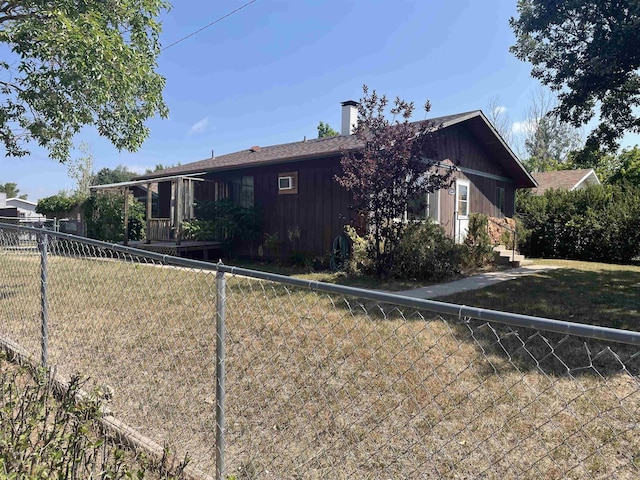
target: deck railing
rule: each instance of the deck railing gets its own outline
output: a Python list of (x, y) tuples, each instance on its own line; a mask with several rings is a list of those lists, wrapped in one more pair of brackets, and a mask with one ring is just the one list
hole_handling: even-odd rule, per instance
[(171, 240), (171, 234), (172, 230), (171, 219), (167, 218), (154, 218), (147, 220), (147, 225), (146, 236), (148, 240), (155, 241), (166, 241)]

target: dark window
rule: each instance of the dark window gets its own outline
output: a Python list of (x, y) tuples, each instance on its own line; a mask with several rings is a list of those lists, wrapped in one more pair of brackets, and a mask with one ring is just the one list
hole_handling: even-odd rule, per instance
[(439, 223), (439, 190), (431, 193), (421, 195), (412, 199), (409, 199), (407, 203), (407, 220), (425, 220), (429, 217), (433, 219), (436, 223)]
[(504, 187), (496, 187), (496, 198), (495, 202), (496, 210), (496, 217), (500, 218), (504, 217), (505, 211), (505, 191)]
[(244, 176), (240, 177), (232, 178), (230, 183), (231, 189), (231, 199), (236, 204), (246, 208), (254, 206), (254, 176)]
[(426, 195), (421, 195), (408, 200), (407, 205), (407, 220), (423, 220), (426, 218), (427, 206), (427, 200)]

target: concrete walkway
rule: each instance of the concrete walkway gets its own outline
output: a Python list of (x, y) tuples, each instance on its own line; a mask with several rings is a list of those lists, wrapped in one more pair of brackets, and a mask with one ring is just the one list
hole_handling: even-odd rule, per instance
[(518, 268), (475, 275), (460, 280), (447, 283), (432, 285), (394, 293), (416, 298), (427, 299), (449, 295), (461, 292), (480, 289), (497, 283), (506, 281), (541, 272), (558, 268), (557, 266), (539, 265), (531, 265)]

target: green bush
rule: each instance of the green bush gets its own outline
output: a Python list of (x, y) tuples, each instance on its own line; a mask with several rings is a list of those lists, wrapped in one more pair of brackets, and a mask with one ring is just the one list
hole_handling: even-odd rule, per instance
[(353, 276), (359, 276), (373, 273), (374, 268), (374, 264), (370, 257), (370, 249), (372, 249), (374, 240), (370, 234), (362, 238), (354, 227), (350, 225), (345, 225), (345, 232), (350, 241), (350, 248), (349, 257), (343, 267), (346, 273)]
[(442, 227), (430, 221), (425, 221), (409, 224), (404, 230), (398, 247), (394, 254), (394, 258), (392, 275), (399, 279), (432, 280), (441, 280), (446, 279), (461, 271), (461, 248), (450, 238), (446, 234)]
[(493, 261), (493, 249), (488, 232), (488, 217), (480, 213), (470, 213), (469, 218), (468, 232), (463, 244), (462, 261), (464, 266), (468, 268), (479, 268)]
[(80, 199), (75, 196), (70, 196), (64, 192), (62, 192), (52, 196), (43, 198), (38, 201), (35, 212), (48, 217), (63, 215), (72, 211), (71, 210), (80, 204)]
[[(87, 230), (88, 237), (108, 242), (121, 242), (124, 238), (123, 226), (124, 222), (124, 206), (123, 195), (119, 193), (101, 193), (89, 197), (82, 203), (82, 208)], [(129, 194), (128, 199), (129, 204), (128, 213), (129, 218), (128, 222), (129, 240), (140, 240), (144, 239), (146, 219), (144, 205)]]
[(101, 433), (99, 419), (102, 407), (99, 399), (88, 397), (79, 402), (77, 396), (82, 385), (78, 377), (73, 377), (67, 389), (57, 399), (46, 372), (34, 372), (9, 362), (0, 353), (0, 478), (33, 480), (48, 479), (63, 479), (75, 480), (91, 478), (118, 479), (146, 478), (151, 479), (184, 479), (188, 458), (177, 464), (164, 457), (158, 461), (153, 461), (142, 454), (135, 455), (123, 445)]
[(607, 185), (598, 185), (575, 191), (553, 190), (545, 192), (543, 196), (535, 196), (528, 193), (519, 193), (517, 200), (517, 213), (522, 222), (524, 231), (520, 243), (521, 250), (528, 256), (566, 258), (611, 262), (627, 262), (640, 255), (640, 192), (639, 188)]
[(217, 201), (200, 201), (195, 204), (194, 208), (195, 220), (183, 223), (185, 238), (199, 240), (226, 241), (230, 244), (241, 242), (251, 242), (259, 237), (261, 226), (261, 217), (256, 209), (251, 207), (243, 207), (233, 203), (229, 198)]

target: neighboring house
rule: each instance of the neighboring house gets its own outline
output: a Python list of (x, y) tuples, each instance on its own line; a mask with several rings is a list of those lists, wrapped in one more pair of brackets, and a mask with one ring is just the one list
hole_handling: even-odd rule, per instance
[[(189, 201), (230, 199), (244, 206), (255, 206), (263, 212), (263, 234), (277, 235), (284, 242), (292, 230), (300, 232), (298, 249), (318, 256), (330, 252), (334, 238), (343, 233), (345, 224), (359, 224), (362, 220), (350, 207), (350, 193), (336, 182), (335, 177), (342, 174), (340, 160), (343, 152), (360, 149), (364, 145), (350, 132), (357, 117), (357, 102), (343, 102), (342, 135), (263, 147), (254, 146), (245, 150), (174, 167), (138, 177), (134, 183), (158, 182), (158, 215), (166, 220), (190, 217)], [(414, 213), (412, 217), (431, 217), (442, 225), (450, 236), (460, 241), (466, 233), (470, 212), (480, 212), (492, 216), (514, 216), (515, 189), (536, 187), (536, 183), (480, 110), (430, 119), (440, 127), (431, 146), (442, 169), (454, 164), (458, 166), (452, 187), (428, 195), (426, 210)], [(179, 205), (180, 214), (176, 215), (175, 205)]]
[(0, 216), (17, 218), (27, 222), (37, 222), (45, 220), (46, 217), (35, 212), (37, 203), (14, 197), (12, 198), (5, 198), (0, 201), (0, 210), (1, 208)]
[(601, 183), (593, 169), (578, 169), (576, 170), (564, 170), (535, 173), (531, 174), (538, 184), (538, 187), (532, 189), (532, 193), (536, 195), (543, 195), (545, 191), (553, 189), (575, 190), (579, 190), (591, 185), (598, 185)]

